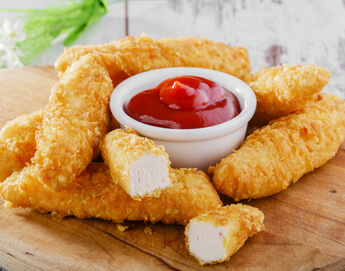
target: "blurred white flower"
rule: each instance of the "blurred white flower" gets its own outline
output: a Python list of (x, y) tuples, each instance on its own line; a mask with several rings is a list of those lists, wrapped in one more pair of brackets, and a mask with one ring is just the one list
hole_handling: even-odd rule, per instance
[(18, 42), (21, 42), (25, 40), (26, 36), (24, 32), (23, 33), (24, 22), (20, 20), (16, 20), (13, 24), (9, 20), (5, 19), (0, 29), (0, 37), (1, 41), (10, 47), (14, 45)]
[(9, 21), (6, 18), (0, 29), (0, 68), (6, 68), (22, 67), (23, 65), (20, 59), (22, 53), (16, 44), (19, 42), (24, 41), (26, 37), (22, 30), (24, 25), (23, 21), (17, 21), (13, 24)]
[(0, 68), (8, 68), (23, 67), (23, 63), (21, 62), (20, 57), (21, 53), (17, 46), (15, 46), (12, 48), (5, 47), (2, 51), (1, 49), (0, 62)]

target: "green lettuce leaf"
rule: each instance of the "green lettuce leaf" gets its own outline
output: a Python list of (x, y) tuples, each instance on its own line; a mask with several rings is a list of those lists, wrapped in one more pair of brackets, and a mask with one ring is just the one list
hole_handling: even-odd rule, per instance
[(105, 15), (108, 11), (108, 4), (106, 0), (60, 0), (51, 5), (42, 9), (1, 9), (0, 11), (7, 11), (23, 13), (24, 15), (17, 19), (22, 19), (25, 24), (23, 30), (26, 35), (26, 39), (23, 41), (17, 44), (20, 49), (23, 53), (22, 62), (27, 65), (40, 53), (51, 46), (52, 41), (62, 34), (68, 35), (64, 41), (64, 45), (68, 46), (75, 42), (85, 30)]

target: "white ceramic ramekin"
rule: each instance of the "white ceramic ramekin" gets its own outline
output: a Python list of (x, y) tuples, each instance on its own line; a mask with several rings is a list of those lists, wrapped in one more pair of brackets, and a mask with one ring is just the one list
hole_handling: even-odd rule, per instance
[[(244, 140), (248, 123), (255, 111), (256, 107), (256, 98), (254, 93), (248, 85), (239, 79), (230, 75), (217, 71), (199, 68), (189, 68), (179, 67), (177, 68), (168, 68), (153, 70), (135, 75), (124, 81), (116, 87), (111, 96), (110, 102), (110, 106), (112, 113), (122, 127), (127, 126), (135, 130), (140, 134), (153, 140), (156, 144), (163, 145), (169, 155), (173, 168), (188, 167), (206, 170), (209, 166), (214, 165), (233, 151), (239, 148)], [(239, 101), (241, 108), (241, 113), (233, 119), (218, 125), (204, 128), (192, 129), (172, 129), (156, 127), (142, 123), (128, 116), (124, 111), (123, 106), (125, 102), (135, 95), (140, 92), (154, 87), (166, 79), (184, 75), (189, 75), (203, 77), (219, 84), (233, 93)]]

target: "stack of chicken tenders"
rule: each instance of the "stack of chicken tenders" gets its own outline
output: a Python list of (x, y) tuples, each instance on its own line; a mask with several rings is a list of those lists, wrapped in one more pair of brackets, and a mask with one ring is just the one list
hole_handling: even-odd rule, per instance
[[(217, 193), (225, 194), (235, 200), (252, 199), (270, 196), (283, 190), (306, 174), (321, 166), (334, 156), (345, 137), (345, 101), (336, 96), (320, 92), (330, 79), (330, 75), (325, 68), (312, 65), (302, 66), (286, 65), (263, 69), (252, 76), (249, 58), (245, 48), (231, 46), (195, 37), (152, 39), (144, 34), (136, 38), (130, 37), (103, 45), (79, 46), (67, 49), (57, 60), (55, 66), (60, 79), (52, 89), (48, 104), (43, 110), (19, 117), (6, 123), (0, 133), (0, 193), (5, 201), (5, 208), (26, 207), (63, 217), (73, 215), (80, 218), (98, 218), (120, 223), (126, 220), (150, 222), (176, 223), (185, 225), (186, 245), (191, 254), (202, 264), (211, 264), (225, 261), (241, 247), (248, 238), (264, 229), (262, 211), (248, 205), (234, 204), (224, 207)], [(110, 95), (116, 85), (133, 75), (149, 70), (167, 67), (199, 67), (221, 71), (237, 77), (251, 86), (257, 97), (257, 110), (249, 125), (256, 130), (247, 137), (241, 148), (223, 159), (218, 165), (210, 165), (208, 172), (212, 178), (200, 169), (171, 168), (169, 157), (163, 146), (158, 146), (150, 139), (142, 137), (128, 126), (125, 130), (114, 127), (109, 106)]]

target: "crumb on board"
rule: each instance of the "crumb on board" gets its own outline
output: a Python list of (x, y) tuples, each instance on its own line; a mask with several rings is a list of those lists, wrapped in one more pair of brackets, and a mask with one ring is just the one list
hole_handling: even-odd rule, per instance
[(13, 204), (11, 202), (7, 201), (6, 200), (4, 206), (6, 209), (11, 208), (12, 208)]
[(125, 226), (121, 224), (117, 224), (117, 229), (121, 231), (122, 232), (123, 232), (129, 228), (128, 226)]
[(150, 235), (152, 235), (152, 229), (150, 227), (146, 226), (144, 229), (144, 233)]

